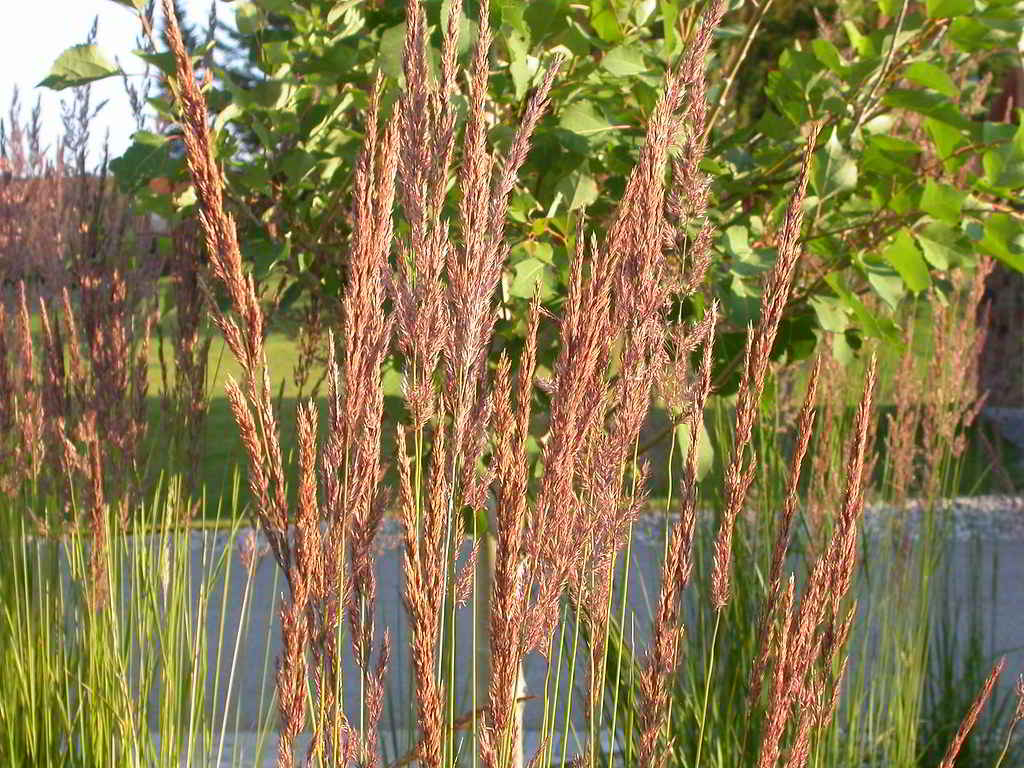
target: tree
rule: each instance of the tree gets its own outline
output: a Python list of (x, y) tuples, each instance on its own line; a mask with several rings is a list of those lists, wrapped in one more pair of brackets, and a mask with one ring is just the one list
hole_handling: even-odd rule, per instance
[[(988, 393), (987, 404), (992, 407), (1024, 407), (1024, 337), (1020, 334), (1024, 326), (1024, 274), (998, 263), (986, 282), (986, 298), (989, 317), (989, 327), (981, 359), (981, 389)], [(1021, 110), (1024, 110), (1024, 68), (1012, 65), (1003, 73), (1001, 86), (991, 104), (988, 118), (994, 122), (1020, 123)]]

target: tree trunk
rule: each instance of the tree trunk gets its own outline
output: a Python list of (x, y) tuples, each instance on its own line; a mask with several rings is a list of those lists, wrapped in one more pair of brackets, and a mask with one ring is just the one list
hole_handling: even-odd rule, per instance
[[(987, 406), (1010, 408), (1024, 407), (1024, 337), (1020, 334), (1024, 326), (1024, 275), (998, 262), (986, 282), (985, 300), (989, 303), (990, 325), (981, 357), (980, 383), (982, 392), (988, 392)], [(988, 116), (990, 121), (1011, 122), (1016, 121), (1016, 111), (1024, 107), (1024, 68), (1015, 68), (1007, 72), (991, 105)]]
[(982, 392), (988, 392), (987, 406), (995, 407), (1014, 408), (1024, 407), (1024, 335), (1024, 275), (1002, 264), (996, 264), (986, 283), (985, 299), (989, 305), (989, 326), (980, 361), (980, 385)]

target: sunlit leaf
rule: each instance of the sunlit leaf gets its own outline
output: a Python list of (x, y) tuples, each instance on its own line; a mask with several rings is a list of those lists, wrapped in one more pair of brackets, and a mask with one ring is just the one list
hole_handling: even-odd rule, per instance
[(49, 75), (40, 82), (38, 86), (58, 90), (81, 86), (119, 74), (120, 70), (93, 44), (80, 44), (67, 49), (60, 54), (52, 66)]
[(900, 274), (908, 289), (914, 292), (918, 293), (928, 288), (931, 282), (926, 262), (914, 242), (908, 230), (901, 230), (895, 238), (893, 243), (882, 251), (882, 257)]
[(926, 0), (926, 11), (929, 18), (943, 18), (970, 14), (974, 8), (973, 0)]
[(959, 221), (966, 193), (954, 187), (928, 179), (920, 203), (921, 209), (935, 218), (951, 223), (955, 223)]

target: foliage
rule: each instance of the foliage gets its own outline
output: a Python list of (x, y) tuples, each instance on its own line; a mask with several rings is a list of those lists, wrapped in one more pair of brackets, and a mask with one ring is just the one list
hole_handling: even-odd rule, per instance
[[(985, 253), (1017, 269), (1024, 269), (1024, 224), (1020, 213), (1004, 203), (1024, 189), (1024, 129), (982, 120), (986, 73), (999, 66), (1001, 52), (1017, 47), (1020, 5), (1012, 0), (911, 3), (878, 0), (877, 8), (845, 2), (814, 30), (791, 2), (734, 11), (719, 31), (709, 69), (722, 77), (711, 84), (713, 109), (708, 121), (715, 221), (720, 232), (710, 289), (725, 302), (730, 329), (723, 337), (716, 370), (719, 388), (734, 389), (744, 329), (756, 317), (761, 279), (774, 262), (779, 221), (799, 159), (798, 146), (814, 122), (823, 124), (822, 147), (816, 156), (804, 243), (808, 252), (775, 354), (789, 360), (805, 358), (830, 331), (837, 357), (848, 361), (866, 337), (900, 343), (892, 311), (904, 296), (919, 295), (932, 284), (946, 287), (948, 271)], [(286, 307), (306, 292), (329, 301), (339, 299), (349, 227), (345, 196), (362, 136), (359, 120), (368, 87), (378, 73), (403, 83), (404, 10), (395, 3), (261, 0), (237, 4), (235, 47), (247, 57), (215, 68), (207, 93), (215, 118), (216, 150), (227, 175), (229, 195), (242, 223), (243, 252), (257, 281), (279, 278), (277, 296)], [(642, 119), (653, 106), (661, 80), (692, 31), (699, 8), (687, 2), (600, 0), (579, 6), (563, 0), (505, 1), (492, 4), (492, 27), (498, 30), (491, 82), (492, 139), (507, 142), (544, 62), (561, 52), (570, 59), (552, 94), (559, 110), (542, 123), (510, 209), (512, 250), (503, 282), (502, 342), (521, 344), (523, 307), (539, 283), (544, 302), (556, 304), (564, 297), (576, 222), (583, 211), (598, 223), (611, 213), (607, 200), (618, 200), (640, 144)], [(153, 192), (148, 182), (161, 176), (184, 182), (186, 173), (173, 139), (141, 132), (115, 167), (124, 188), (134, 191), (141, 206), (166, 214), (189, 212), (195, 198), (188, 189), (173, 197)], [(449, 1), (427, 5), (435, 64)], [(462, 56), (475, 40), (477, 5), (469, 2), (460, 17)], [(63, 58), (49, 79), (64, 86), (77, 82)], [(170, 57), (157, 53), (147, 59), (172, 78)], [(165, 99), (150, 101), (166, 120), (174, 118)], [(101, 73), (89, 68), (81, 83)]]
[[(478, 727), (475, 690), (469, 711), (485, 762), (511, 766), (522, 703), (514, 681), (527, 653), (542, 652), (558, 626), (563, 593), (576, 613), (573, 657), (582, 633), (589, 652), (587, 755), (598, 760), (602, 723), (594, 720), (604, 692), (612, 692), (612, 735), (621, 711), (629, 764), (652, 764), (654, 754), (671, 756), (671, 738), (695, 763), (776, 765), (781, 744), (813, 748), (819, 765), (832, 736), (852, 611), (848, 614), (876, 371), (873, 357), (850, 434), (840, 515), (809, 514), (810, 536), (789, 536), (798, 509), (801, 457), (810, 443), (815, 384), (810, 384), (792, 457), (771, 445), (772, 433), (752, 430), (759, 419), (770, 356), (791, 361), (809, 355), (824, 332), (835, 334), (848, 357), (864, 335), (897, 340), (894, 310), (903, 294), (940, 294), (945, 272), (970, 262), (971, 216), (1015, 188), (1016, 138), (997, 136), (978, 166), (948, 167), (961, 145), (936, 153), (931, 122), (965, 132), (968, 156), (978, 149), (969, 117), (980, 85), (944, 81), (918, 51), (982, 64), (952, 43), (953, 21), (941, 15), (977, 11), (955, 3), (930, 3), (915, 17), (907, 5), (884, 9), (874, 38), (849, 25), (818, 40), (791, 40), (768, 77), (764, 105), (731, 87), (770, 4), (724, 28), (714, 55), (725, 78), (705, 120), (703, 89), (682, 118), (678, 74), (665, 78), (677, 106), (659, 107), (647, 133), (654, 149), (643, 154), (627, 193), (623, 182), (639, 147), (639, 137), (618, 126), (639, 124), (697, 11), (667, 3), (631, 5), (627, 13), (607, 2), (571, 6), (560, 1), (495, 7), (496, 20), (509, 33), (497, 48), (496, 97), (485, 108), (488, 44), (479, 44), (459, 187), (446, 190), (448, 157), (426, 185), (436, 203), (414, 215), (425, 164), (402, 162), (400, 201), (413, 229), (438, 232), (436, 254), (458, 254), (432, 277), (425, 246), (391, 271), (393, 241), (426, 245), (404, 231), (391, 238), (398, 149), (413, 153), (433, 135), (378, 133), (380, 95), (397, 89), (374, 88), (351, 225), (335, 211), (344, 210), (348, 144), (358, 143), (359, 129), (338, 128), (365, 98), (320, 70), (303, 71), (332, 16), (320, 3), (260, 0), (240, 7), (242, 34), (256, 35), (264, 76), (252, 85), (224, 74), (206, 95), (220, 101), (214, 148), (207, 147), (206, 107), (175, 24), (169, 23), (179, 77), (168, 72), (168, 92), (178, 101), (213, 271), (235, 312), (217, 316), (244, 374), (227, 385), (249, 459), (254, 519), (266, 535), (289, 588), (281, 606), (280, 765), (291, 765), (295, 735), (305, 726), (308, 698), (316, 740), (311, 755), (340, 754), (339, 763), (374, 761), (386, 664), (387, 635), (372, 672), (376, 588), (372, 553), (386, 490), (381, 461), (384, 358), (391, 355), (387, 283), (394, 283), (412, 456), (399, 426), (405, 593), (414, 656), (420, 761), (430, 765), (454, 764), (462, 717), (457, 717), (455, 625), (461, 587), (492, 596), (487, 727)], [(653, 636), (636, 691), (642, 699), (635, 731), (620, 663), (634, 685), (625, 622), (611, 616), (612, 569), (643, 506), (647, 466), (637, 460), (641, 426), (673, 342), (676, 352), (703, 347), (697, 384), (685, 360), (672, 372), (687, 416), (682, 511), (667, 546)], [(283, 304), (303, 294), (337, 301), (348, 250), (354, 263), (345, 280), (344, 381), (331, 346), (329, 427), (319, 441), (313, 403), (299, 410), (299, 499), (287, 499), (282, 441), (269, 383), (264, 314), (253, 283), (245, 278), (233, 218), (224, 211), (218, 159), (226, 168), (249, 267), (261, 281), (278, 276)], [(75, 579), (102, 610), (82, 627), (84, 689), (97, 692), (110, 711), (136, 715), (116, 684), (129, 657), (114, 624), (132, 632), (140, 615), (144, 650), (163, 646), (163, 625), (192, 624), (142, 609), (120, 612), (119, 548), (102, 540), (109, 509), (94, 499), (93, 555), (75, 564)], [(892, 660), (910, 653), (912, 668), (883, 667), (882, 682), (863, 685), (889, 709), (896, 734), (883, 748), (886, 765), (911, 766), (920, 704), (929, 591), (882, 583), (897, 610), (917, 617), (908, 634), (887, 636)], [(491, 243), (504, 243), (504, 181), (494, 191), (487, 140), (503, 145), (531, 85), (530, 55), (538, 62), (564, 46), (571, 60), (514, 204), (511, 255)], [(410, 76), (402, 115), (419, 126), (428, 124), (416, 87), (427, 86), (421, 23), (403, 29), (388, 12), (355, 3), (332, 6), (333, 23), (364, 26), (367, 35), (342, 35), (345, 46), (370, 56), (346, 70), (369, 84), (378, 66), (401, 81), (402, 37)], [(144, 146), (117, 166), (120, 183), (155, 211), (191, 214), (193, 192), (181, 187), (176, 138), (140, 134)], [(703, 213), (703, 130), (717, 143), (704, 164), (719, 204), (701, 233), (721, 232), (706, 292), (661, 279), (664, 252), (689, 254), (696, 264), (708, 241), (680, 231), (683, 247), (665, 248), (676, 210)], [(560, 317), (557, 335), (544, 320), (538, 398), (551, 396), (551, 424), (537, 501), (527, 498), (536, 337), (541, 324), (540, 299)], [(489, 492), (495, 494), (494, 592), (472, 570), (455, 566), (464, 532), (456, 509), (486, 518)], [(720, 462), (697, 462), (714, 349), (723, 390), (740, 378), (735, 413), (720, 399), (720, 422), (736, 420)], [(190, 712), (176, 730), (206, 736), (201, 686), (181, 655), (166, 673), (178, 688), (161, 706), (161, 732), (175, 731), (179, 713)], [(359, 731), (348, 726), (341, 697), (338, 634), (347, 590), (353, 653), (360, 668)], [(680, 633), (679, 594), (694, 567), (702, 611), (687, 642), (691, 690), (672, 694)], [(699, 466), (722, 491), (713, 554), (699, 545), (691, 562)], [(508, 358), (502, 356), (490, 393), (492, 293), (504, 268), (497, 346), (514, 347), (524, 340), (514, 395)], [(100, 745), (131, 743), (135, 729), (101, 709), (86, 712), (81, 728)], [(676, 170), (682, 196), (661, 209), (666, 138), (680, 130), (689, 146)], [(761, 478), (750, 497), (771, 513), (782, 507), (774, 542), (746, 535), (748, 489)], [(790, 540), (806, 543), (814, 569), (783, 590), (783, 563)], [(589, 259), (573, 233), (584, 208), (611, 234)], [(427, 283), (450, 286), (436, 326), (413, 291)], [(162, 563), (131, 553), (148, 579), (144, 607), (156, 606)], [(998, 240), (1017, 224), (1009, 207), (994, 237), (979, 218), (978, 248), (1013, 244)], [(713, 292), (726, 303), (723, 344), (715, 345)], [(844, 469), (825, 461), (816, 486), (843, 480)], [(550, 80), (524, 114), (529, 136)], [(545, 686), (544, 728), (560, 728)], [(452, 417), (434, 410), (435, 374)], [(795, 301), (787, 305), (795, 263), (803, 258)], [(138, 172), (141, 159), (157, 159), (160, 173)], [(446, 82), (456, 83), (454, 56), (445, 56)], [(473, 37), (473, 9), (456, 21)], [(13, 659), (27, 643), (19, 637), (7, 645)], [(449, 212), (463, 237), (449, 239)], [(186, 614), (185, 587), (173, 602)], [(167, 67), (163, 54), (149, 54), (151, 64)]]

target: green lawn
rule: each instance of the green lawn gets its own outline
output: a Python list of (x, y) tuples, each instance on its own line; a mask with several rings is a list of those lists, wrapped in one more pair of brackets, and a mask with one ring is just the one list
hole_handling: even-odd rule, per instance
[[(225, 383), (229, 375), (241, 379), (240, 368), (214, 328), (210, 328), (215, 337), (211, 347), (208, 381), (210, 405), (204, 433), (204, 447), (197, 486), (206, 490), (205, 515), (211, 518), (229, 518), (240, 511), (230, 502), (235, 481), (241, 484), (239, 507), (245, 504), (247, 496), (244, 452), (225, 393)], [(290, 479), (294, 475), (290, 453), (295, 444), (295, 420), (297, 388), (293, 380), (293, 370), (297, 360), (296, 325), (287, 318), (275, 326), (268, 336), (266, 346), (271, 372), (271, 379)], [(144, 457), (148, 464), (148, 477), (156, 479), (162, 472), (172, 474), (180, 471), (169, 445), (169, 437), (174, 434), (163, 406), (163, 386), (157, 346), (154, 338), (150, 351), (148, 371), (150, 427)], [(1005, 484), (991, 473), (989, 455), (977, 439), (970, 439), (959, 492), (969, 494), (1006, 491)], [(886, 415), (893, 410), (894, 393), (889, 385), (899, 364), (900, 350), (882, 347), (880, 354), (879, 450), (884, 446)], [(931, 326), (925, 310), (918, 325), (921, 330), (915, 340), (915, 354), (923, 371), (932, 354)], [(1024, 487), (1024, 472), (1019, 471), (1019, 458), (1010, 445), (988, 431), (989, 439), (1005, 456), (1017, 488)], [(658, 472), (657, 465), (652, 473), (653, 493), (658, 496), (666, 493), (665, 472)], [(390, 372), (385, 389), (392, 395), (397, 394), (397, 374)], [(856, 382), (862, 375), (863, 363), (858, 360), (848, 370)], [(165, 336), (169, 337), (174, 315), (170, 311), (163, 319)], [(851, 409), (859, 395), (855, 386), (846, 394)], [(325, 422), (326, 402), (320, 396), (321, 428)], [(804, 387), (804, 374), (798, 374), (796, 398)], [(164, 352), (169, 366), (173, 366), (173, 354), (169, 344)], [(391, 449), (391, 441), (386, 434), (384, 450), (386, 462)], [(663, 451), (653, 451), (651, 457), (656, 464)], [(316, 370), (306, 388), (319, 376)], [(976, 424), (971, 431), (989, 428)], [(723, 446), (716, 446), (720, 457)]]

